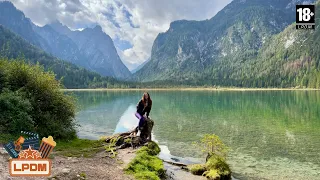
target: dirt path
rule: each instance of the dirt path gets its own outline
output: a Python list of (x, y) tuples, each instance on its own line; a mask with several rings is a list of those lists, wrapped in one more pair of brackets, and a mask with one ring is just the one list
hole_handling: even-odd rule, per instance
[[(123, 170), (126, 165), (136, 156), (135, 152), (138, 150), (130, 148), (119, 150), (116, 158), (112, 158), (106, 157), (106, 153), (102, 152), (98, 153), (92, 158), (75, 157), (64, 157), (56, 154), (52, 160), (52, 173), (50, 177), (30, 178), (15, 177), (11, 177), (9, 174), (8, 164), (9, 160), (9, 156), (3, 147), (0, 147), (0, 180), (9, 180), (14, 179), (28, 180), (32, 179), (39, 180), (45, 179), (60, 180), (81, 180), (85, 179), (94, 180), (133, 180), (133, 177), (126, 175)], [(195, 176), (190, 173), (184, 171), (179, 167), (173, 166), (167, 163), (164, 163), (167, 170), (168, 180), (183, 180), (187, 179), (198, 180), (205, 180), (206, 178), (199, 176)], [(85, 176), (87, 178), (82, 178)]]
[[(104, 157), (105, 153), (97, 153), (93, 158), (79, 158), (71, 157), (55, 156), (52, 160), (52, 174), (49, 179), (63, 180), (77, 180), (77, 179), (81, 180), (84, 175), (87, 179), (94, 180), (130, 180), (134, 178), (124, 174), (123, 170), (124, 164), (122, 159), (118, 158), (113, 159), (108, 157)], [(17, 178), (10, 177), (8, 167), (8, 162), (9, 156), (1, 146), (0, 151), (0, 180), (21, 179), (31, 180), (28, 178), (15, 177)], [(33, 179), (48, 179), (47, 177), (43, 177), (41, 178), (30, 178)]]

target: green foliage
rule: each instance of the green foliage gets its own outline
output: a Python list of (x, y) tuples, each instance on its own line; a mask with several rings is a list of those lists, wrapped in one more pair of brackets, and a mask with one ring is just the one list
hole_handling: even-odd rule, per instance
[(131, 144), (132, 140), (131, 138), (127, 138), (123, 141), (127, 144)]
[(220, 176), (217, 170), (213, 169), (210, 170), (203, 173), (205, 174), (203, 174), (207, 179), (212, 180), (220, 180)]
[(80, 175), (81, 178), (86, 179), (86, 177), (87, 177), (85, 172), (81, 172)]
[(116, 146), (117, 140), (120, 138), (118, 137), (111, 139), (109, 144), (108, 142), (108, 144), (104, 146), (107, 153), (110, 153), (110, 157), (113, 158), (115, 158), (118, 153), (116, 151)]
[[(302, 88), (320, 88), (320, 38), (319, 27), (314, 31), (295, 30), (294, 24), (288, 27), (288, 25), (294, 22), (291, 8), (286, 8), (288, 0), (279, 2), (274, 0), (263, 1), (251, 0), (244, 3), (237, 1), (232, 2), (210, 20), (200, 21), (176, 21), (170, 24), (170, 28), (167, 32), (159, 34), (154, 43), (150, 62), (143, 68), (135, 74), (140, 81), (153, 81), (158, 80), (155, 84), (149, 86), (164, 86), (165, 82), (168, 86), (173, 87), (178, 85), (191, 86), (221, 86), (228, 87), (289, 88), (293, 87)], [(319, 1), (317, 1), (316, 14), (320, 14)], [(316, 24), (320, 23), (318, 18)]]
[(140, 149), (137, 153), (136, 157), (129, 163), (125, 169), (126, 173), (134, 175), (136, 179), (142, 179), (140, 180), (149, 179), (153, 179), (157, 180), (161, 178), (165, 177), (165, 171), (164, 166), (162, 160), (157, 157), (156, 155), (160, 152), (158, 148), (159, 148), (157, 144), (153, 142), (149, 142), (150, 146), (146, 146)]
[(202, 164), (191, 164), (193, 165), (188, 165), (187, 167), (190, 172), (195, 175), (203, 175), (203, 174), (206, 170), (206, 166)]
[(202, 174), (202, 175), (207, 177), (209, 179), (214, 179), (212, 180), (219, 179), (231, 179), (231, 171), (229, 166), (226, 162), (226, 157), (228, 149), (223, 143), (217, 135), (211, 134), (207, 134), (198, 142), (194, 143), (196, 146), (201, 147), (203, 152), (207, 153), (208, 155), (206, 159), (206, 163), (204, 165), (198, 164), (188, 166), (188, 168), (193, 174), (198, 175)]
[(31, 115), (30, 115), (32, 111), (32, 106), (28, 99), (24, 99), (23, 95), (19, 92), (4, 91), (4, 92), (0, 94), (0, 132), (8, 134), (15, 134), (23, 130), (26, 131), (34, 131), (34, 122), (32, 119)]
[(3, 76), (2, 89), (0, 103), (3, 108), (0, 109), (3, 113), (1, 117), (2, 125), (5, 133), (20, 133), (20, 130), (27, 130), (37, 132), (42, 137), (51, 135), (56, 139), (72, 139), (76, 137), (75, 126), (74, 122), (75, 108), (74, 99), (70, 96), (64, 94), (60, 89), (61, 88), (60, 83), (56, 81), (53, 74), (44, 72), (42, 67), (38, 65), (31, 66), (22, 61), (15, 60), (9, 61), (2, 59), (0, 62), (0, 67)]
[(204, 152), (210, 155), (217, 155), (225, 158), (228, 151), (227, 145), (226, 147), (224, 143), (223, 143), (217, 135), (213, 134), (205, 134), (203, 138), (198, 142), (195, 142), (194, 145), (198, 146), (196, 147), (201, 147), (203, 152)]

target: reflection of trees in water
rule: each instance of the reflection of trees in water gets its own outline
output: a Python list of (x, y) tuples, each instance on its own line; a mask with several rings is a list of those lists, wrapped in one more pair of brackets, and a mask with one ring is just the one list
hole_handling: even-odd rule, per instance
[(132, 101), (138, 101), (140, 98), (140, 94), (142, 94), (138, 92), (126, 91), (76, 91), (72, 93), (77, 99), (77, 104), (79, 108), (79, 110), (82, 110), (92, 106), (96, 106), (102, 103), (109, 102), (120, 99), (129, 99)]
[(187, 150), (191, 142), (199, 139), (201, 134), (210, 133), (218, 134), (234, 151), (246, 152), (258, 158), (268, 158), (278, 156), (292, 158), (302, 161), (319, 162), (319, 158), (315, 155), (320, 147), (319, 140), (320, 115), (318, 110), (320, 99), (320, 93), (311, 91), (306, 92), (302, 91), (275, 91), (259, 92), (165, 92), (157, 94), (154, 98), (154, 105), (152, 116), (155, 120), (155, 134), (161, 143), (162, 140), (168, 142), (168, 146), (173, 155), (180, 155), (192, 156), (192, 152), (184, 149), (180, 146), (170, 142), (179, 142), (184, 144)]

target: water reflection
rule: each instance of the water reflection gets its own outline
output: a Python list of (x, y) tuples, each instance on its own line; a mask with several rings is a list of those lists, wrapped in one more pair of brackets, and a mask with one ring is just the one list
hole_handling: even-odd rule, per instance
[(135, 116), (134, 113), (136, 112), (136, 108), (135, 105), (130, 105), (126, 111), (124, 112), (119, 121), (115, 129), (114, 134), (119, 133), (127, 132), (134, 129), (138, 125), (139, 121)]
[[(320, 92), (314, 91), (305, 92), (301, 91), (229, 92), (207, 92), (155, 91), (151, 91), (151, 96), (153, 100), (153, 108), (150, 115), (155, 122), (153, 133), (155, 138), (159, 143), (165, 155), (171, 155), (167, 158), (177, 157), (192, 158), (203, 157), (202, 153), (195, 147), (191, 145), (193, 141), (199, 140), (204, 133), (216, 133), (231, 149), (229, 161), (234, 172), (238, 173), (241, 178), (259, 177), (270, 179), (274, 179), (276, 175), (280, 175), (284, 179), (306, 177), (310, 179), (315, 179), (320, 176), (320, 140)], [(80, 110), (76, 117), (77, 121), (81, 126), (78, 133), (81, 138), (97, 139), (102, 135), (110, 135), (116, 132), (120, 132), (137, 124), (137, 120), (134, 116), (135, 106), (141, 96), (141, 92), (80, 92), (75, 94), (79, 99)]]
[[(127, 132), (133, 129), (137, 126), (139, 122), (137, 118), (136, 118), (134, 114), (136, 111), (136, 106), (132, 104), (127, 109), (122, 115), (120, 118), (120, 119), (117, 124), (113, 134)], [(176, 156), (171, 155), (170, 151), (168, 147), (164, 145), (160, 145), (161, 153), (160, 151), (159, 157), (164, 160), (169, 161), (174, 161), (181, 162), (185, 164), (189, 164), (198, 163), (204, 160), (200, 159), (194, 158), (184, 158)], [(152, 140), (158, 143), (160, 143), (159, 142), (153, 133), (152, 134)]]

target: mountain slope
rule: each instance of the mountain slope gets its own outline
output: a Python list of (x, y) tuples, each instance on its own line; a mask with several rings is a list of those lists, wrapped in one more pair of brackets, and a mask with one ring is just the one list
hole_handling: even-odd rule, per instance
[(115, 85), (120, 84), (117, 80), (107, 77), (102, 77), (98, 74), (76, 66), (72, 64), (58, 59), (48, 54), (43, 51), (20, 37), (4, 27), (5, 26), (0, 25), (0, 57), (4, 57), (9, 59), (14, 58), (18, 58), (23, 57), (29, 62), (33, 64), (39, 63), (39, 64), (44, 66), (45, 70), (49, 71), (50, 70), (56, 74), (56, 78), (61, 81), (64, 86), (68, 88), (77, 88), (100, 87), (107, 87), (107, 84), (111, 86)]
[(72, 31), (65, 26), (58, 22), (51, 24), (50, 26), (58, 32), (67, 36), (78, 46), (80, 52), (86, 57), (90, 57), (90, 61), (85, 62), (81, 61), (79, 63), (83, 64), (87, 63), (89, 68), (93, 69), (103, 75), (108, 76), (114, 76), (122, 79), (130, 77), (131, 73), (123, 63), (117, 53), (116, 49), (110, 36), (104, 33), (101, 27), (97, 26), (94, 28), (87, 28), (81, 31)]
[[(172, 22), (168, 31), (164, 33), (160, 33), (153, 44), (151, 59), (149, 63), (134, 75), (141, 81), (166, 80), (173, 80), (183, 82), (196, 84), (229, 85), (246, 86), (240, 82), (235, 82), (246, 73), (251, 74), (253, 72), (243, 72), (242, 70), (249, 65), (248, 60), (256, 58), (259, 50), (263, 47), (264, 43), (274, 35), (282, 31), (295, 20), (295, 13), (292, 9), (292, 0), (268, 0), (264, 1), (254, 0), (234, 0), (215, 16), (209, 20), (201, 21), (188, 21), (184, 20)], [(295, 0), (295, 4), (303, 1)]]
[(44, 27), (39, 27), (35, 25), (33, 25), (33, 27), (34, 31), (38, 34), (44, 39), (47, 44), (50, 44), (50, 48), (47, 51), (59, 58), (87, 68), (87, 69), (92, 70), (86, 66), (88, 64), (81, 64), (80, 62), (86, 61), (86, 60), (79, 50), (77, 46), (70, 38), (65, 35), (60, 34), (48, 25), (42, 26)]
[(49, 46), (48, 45), (39, 35), (34, 32), (32, 26), (32, 22), (27, 18), (25, 16), (22, 12), (15, 8), (12, 3), (7, 1), (2, 1), (4, 2), (0, 2), (0, 24), (6, 27), (12, 31), (22, 37), (29, 42), (39, 47), (41, 47), (45, 50), (48, 50)]
[(135, 69), (131, 70), (131, 73), (135, 73), (144, 67), (146, 63), (147, 64), (150, 60), (150, 58), (148, 58), (148, 59), (137, 67)]
[[(104, 33), (101, 28), (96, 29), (86, 29), (85, 32), (76, 31), (72, 31), (67, 28), (62, 32), (54, 27), (47, 25), (43, 27), (39, 27), (35, 25), (27, 18), (24, 15), (21, 11), (17, 10), (11, 2), (3, 1), (5, 2), (0, 2), (0, 23), (32, 44), (57, 57), (101, 74), (101, 75), (114, 77), (122, 79), (129, 77), (131, 74), (127, 67), (123, 64), (116, 51), (112, 39)], [(81, 45), (78, 42), (78, 38), (82, 40)], [(71, 37), (70, 38), (66, 32), (70, 32)]]
[[(247, 85), (261, 87), (291, 87), (295, 86), (315, 88), (320, 88), (320, 28), (319, 30), (320, 19), (316, 18), (316, 30), (296, 30), (295, 24), (291, 25), (282, 32), (272, 37), (263, 47), (259, 52), (256, 58), (249, 61), (249, 65), (243, 68), (242, 71), (247, 72), (245, 71), (253, 72), (245, 78)], [(317, 1), (316, 14), (320, 14), (320, 1)]]

